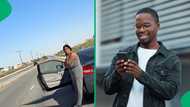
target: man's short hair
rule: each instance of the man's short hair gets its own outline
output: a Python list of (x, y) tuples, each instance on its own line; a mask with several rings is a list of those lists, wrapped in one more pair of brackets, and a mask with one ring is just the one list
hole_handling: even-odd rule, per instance
[(159, 18), (158, 14), (154, 9), (150, 8), (143, 8), (139, 10), (136, 14), (137, 15), (143, 13), (148, 13), (149, 14), (154, 18), (155, 22), (159, 23)]

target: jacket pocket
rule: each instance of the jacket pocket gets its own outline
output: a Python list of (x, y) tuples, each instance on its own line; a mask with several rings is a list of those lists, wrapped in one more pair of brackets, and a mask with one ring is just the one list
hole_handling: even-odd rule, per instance
[(155, 71), (156, 76), (155, 74), (155, 76), (160, 80), (165, 80), (168, 75), (168, 70), (163, 66), (156, 66), (154, 71)]

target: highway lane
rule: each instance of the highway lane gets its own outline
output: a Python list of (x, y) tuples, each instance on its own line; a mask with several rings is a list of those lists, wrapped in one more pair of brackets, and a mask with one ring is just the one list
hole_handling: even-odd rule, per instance
[[(13, 82), (9, 83), (7, 87), (2, 90), (1, 88), (0, 93), (0, 107), (72, 107), (72, 106), (76, 100), (75, 94), (74, 93), (74, 89), (72, 85), (64, 86), (66, 87), (60, 88), (52, 91), (46, 92), (48, 91), (42, 91), (42, 90), (37, 80), (37, 72), (36, 68), (31, 68), (30, 70), (26, 72), (21, 72), (24, 74), (20, 75), (20, 73), (17, 79), (14, 75), (14, 79), (15, 78)], [(83, 107), (93, 107), (93, 104), (86, 104), (88, 105), (84, 105)]]
[(71, 107), (73, 104), (75, 100), (73, 100), (74, 95), (74, 91), (72, 86), (70, 85), (53, 91), (47, 92), (42, 90), (38, 83), (37, 78), (37, 74), (36, 69), (33, 69), (11, 83), (7, 88), (0, 92), (0, 105), (3, 107)]
[(30, 65), (26, 67), (15, 72), (0, 78), (0, 91), (2, 91), (4, 87), (5, 89), (8, 85), (9, 84), (16, 80), (18, 78), (27, 73), (28, 72), (22, 72), (25, 71), (29, 71), (35, 68), (33, 67), (35, 66)]
[[(24, 107), (27, 105), (23, 105), (26, 103), (30, 101), (35, 100), (35, 99), (43, 96), (43, 92), (41, 90), (40, 86), (38, 85), (36, 77), (37, 73), (35, 69), (32, 69), (32, 70), (26, 73), (9, 84), (5, 89), (0, 92), (0, 105), (3, 107)], [(42, 107), (41, 103), (37, 104), (36, 104), (28, 106), (26, 107)]]

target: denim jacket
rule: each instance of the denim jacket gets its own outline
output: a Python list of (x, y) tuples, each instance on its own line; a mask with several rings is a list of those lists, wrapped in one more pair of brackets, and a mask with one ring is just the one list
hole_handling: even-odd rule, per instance
[[(173, 98), (177, 93), (179, 88), (181, 75), (181, 63), (178, 57), (172, 52), (165, 48), (161, 42), (159, 42), (160, 46), (158, 50), (155, 55), (152, 56), (147, 63), (146, 72), (142, 71), (141, 69), (141, 73), (140, 77), (136, 78), (143, 86), (144, 84), (143, 101), (143, 107), (165, 107), (165, 100), (169, 100)], [(126, 73), (124, 76), (120, 77), (120, 76), (115, 70), (115, 63), (118, 58), (117, 54), (113, 59), (112, 62), (111, 66), (104, 76), (103, 82), (104, 90), (106, 94), (111, 95), (116, 93), (117, 94), (114, 101), (113, 106), (114, 107), (127, 107), (127, 104), (129, 96), (132, 86), (134, 78), (131, 74)], [(139, 43), (135, 45), (119, 51), (120, 52), (122, 52), (131, 53), (132, 55), (131, 59), (137, 62), (138, 62), (137, 49), (139, 45)]]

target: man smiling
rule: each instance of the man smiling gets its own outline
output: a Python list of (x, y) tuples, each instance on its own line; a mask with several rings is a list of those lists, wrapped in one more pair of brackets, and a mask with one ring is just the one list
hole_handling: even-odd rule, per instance
[[(161, 42), (157, 41), (157, 33), (160, 26), (159, 19), (158, 15), (156, 11), (150, 8), (143, 8), (137, 12), (135, 17), (136, 19), (136, 34), (139, 41), (136, 45), (127, 48), (119, 51), (117, 55), (113, 58), (111, 66), (109, 70), (105, 75), (103, 82), (106, 94), (112, 94), (117, 93), (113, 106), (114, 107), (165, 107), (165, 100), (170, 100), (175, 96), (178, 91), (180, 80), (181, 64), (179, 58), (172, 52), (167, 49)], [(120, 57), (119, 53), (123, 53), (127, 58)]]

